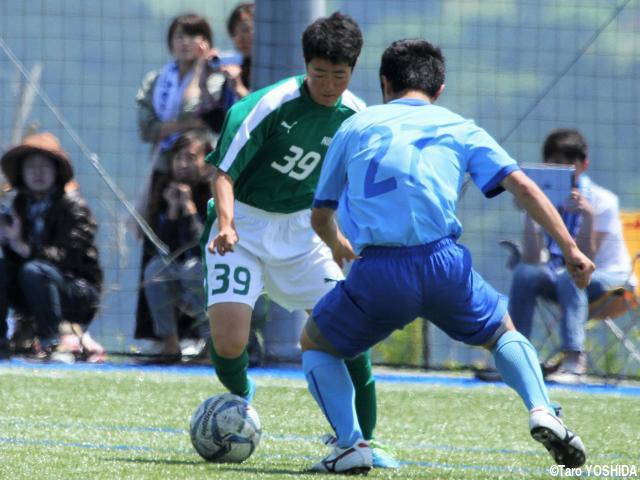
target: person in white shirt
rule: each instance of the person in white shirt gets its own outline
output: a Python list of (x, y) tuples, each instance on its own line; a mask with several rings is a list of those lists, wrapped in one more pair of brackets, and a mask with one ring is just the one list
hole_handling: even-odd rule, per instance
[[(536, 298), (540, 296), (559, 302), (561, 311), (561, 335), (564, 358), (557, 372), (547, 376), (548, 380), (564, 383), (579, 383), (586, 372), (587, 363), (584, 351), (585, 335), (585, 324), (588, 319), (589, 302), (597, 298), (610, 288), (624, 284), (630, 274), (631, 263), (623, 238), (618, 197), (610, 191), (596, 184), (584, 173), (589, 166), (588, 147), (584, 138), (576, 129), (558, 129), (551, 132), (543, 144), (543, 162), (575, 166), (574, 187), (566, 203), (559, 210), (565, 224), (581, 250), (594, 261), (596, 268), (590, 285), (584, 290), (578, 289), (567, 274), (558, 246), (529, 216), (525, 216), (522, 261), (515, 269), (511, 287), (509, 311), (517, 329), (527, 337), (531, 334)], [(543, 249), (548, 251), (548, 259), (541, 261)]]

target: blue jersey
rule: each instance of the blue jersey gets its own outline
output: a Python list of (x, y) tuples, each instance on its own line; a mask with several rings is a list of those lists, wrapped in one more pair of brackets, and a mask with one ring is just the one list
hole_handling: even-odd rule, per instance
[(410, 246), (426, 244), (447, 236), (460, 237), (463, 228), (456, 215), (456, 204), (466, 171), (487, 198), (503, 192), (500, 182), (508, 175), (519, 168), (517, 164), (491, 136), (473, 122), (445, 109), (417, 99), (399, 99), (383, 105), (374, 106), (356, 114), (344, 122), (334, 137), (324, 160), (314, 200), (314, 207), (336, 208), (339, 225), (358, 254), (368, 245), (389, 246)]

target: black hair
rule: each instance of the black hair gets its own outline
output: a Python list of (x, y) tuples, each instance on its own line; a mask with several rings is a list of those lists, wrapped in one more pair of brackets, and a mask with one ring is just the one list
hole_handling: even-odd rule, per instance
[(390, 83), (391, 90), (398, 93), (408, 89), (422, 91), (432, 98), (439, 91), (445, 80), (445, 60), (440, 48), (422, 39), (404, 39), (393, 42), (383, 53), (380, 68), (380, 75), (384, 75)]
[(188, 13), (175, 17), (172, 21), (169, 28), (167, 36), (167, 42), (170, 53), (172, 48), (171, 42), (174, 32), (180, 27), (186, 34), (191, 36), (202, 35), (208, 42), (210, 46), (213, 46), (213, 33), (209, 24), (205, 18), (195, 13)]
[(335, 11), (331, 16), (319, 18), (306, 28), (302, 37), (302, 44), (305, 63), (309, 64), (315, 57), (325, 59), (334, 64), (345, 63), (354, 68), (363, 45), (363, 37), (359, 26), (350, 16)]
[(229, 36), (233, 38), (233, 32), (237, 24), (249, 17), (253, 20), (254, 14), (255, 3), (240, 3), (233, 9), (227, 20), (227, 24), (226, 25)]
[(167, 157), (172, 158), (179, 153), (184, 148), (194, 143), (200, 144), (205, 156), (209, 154), (213, 149), (211, 143), (202, 134), (192, 131), (186, 131), (177, 138), (170, 147), (167, 152)]
[[(174, 180), (172, 167), (170, 164), (168, 172), (153, 172), (151, 180), (151, 185), (145, 218), (154, 230), (157, 226), (157, 222), (159, 217), (159, 213), (165, 210), (167, 206), (166, 200), (163, 195), (165, 188)], [(203, 135), (193, 131), (186, 131), (178, 137), (167, 152), (168, 157), (173, 161), (174, 156), (178, 154), (182, 149), (194, 143), (200, 144), (205, 156), (209, 154), (213, 149), (211, 144)], [(191, 185), (194, 199), (198, 198), (197, 192), (210, 195), (209, 190), (209, 178), (203, 177), (196, 179), (195, 183)]]
[(542, 152), (544, 161), (556, 155), (561, 155), (571, 161), (579, 161), (584, 162), (588, 155), (588, 148), (586, 140), (578, 130), (562, 128), (551, 131), (546, 138), (544, 142)]

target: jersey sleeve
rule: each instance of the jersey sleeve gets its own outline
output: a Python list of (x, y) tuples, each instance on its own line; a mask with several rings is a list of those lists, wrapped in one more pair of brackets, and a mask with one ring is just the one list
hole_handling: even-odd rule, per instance
[(313, 208), (326, 208), (337, 209), (340, 198), (347, 182), (347, 145), (348, 135), (346, 126), (347, 121), (335, 134), (324, 158), (319, 180), (315, 193), (313, 204)]
[(271, 120), (270, 116), (260, 119), (255, 117), (256, 105), (261, 98), (252, 98), (252, 94), (237, 103), (227, 112), (220, 136), (215, 150), (207, 156), (206, 161), (220, 170), (229, 174), (234, 182), (237, 179), (261, 147), (268, 136)]
[(504, 178), (513, 172), (519, 170), (517, 163), (486, 131), (478, 127), (472, 130), (467, 139), (467, 171), (471, 176), (474, 182), (487, 198), (492, 198), (505, 190), (500, 184)]

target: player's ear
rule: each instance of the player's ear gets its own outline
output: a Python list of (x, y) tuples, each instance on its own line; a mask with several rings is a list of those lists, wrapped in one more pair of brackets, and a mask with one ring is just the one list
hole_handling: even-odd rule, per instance
[(390, 83), (386, 76), (381, 74), (380, 77), (380, 85), (384, 103), (386, 103), (391, 100), (391, 88)]
[(438, 90), (435, 94), (431, 99), (432, 102), (435, 102), (440, 96), (443, 92), (445, 88), (445, 84), (442, 84)]

